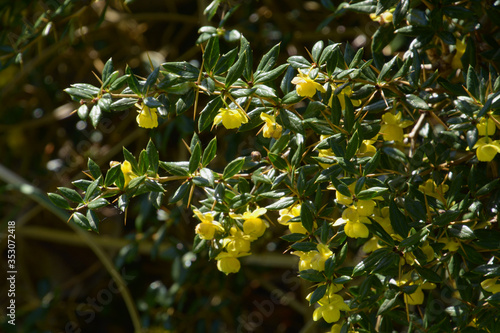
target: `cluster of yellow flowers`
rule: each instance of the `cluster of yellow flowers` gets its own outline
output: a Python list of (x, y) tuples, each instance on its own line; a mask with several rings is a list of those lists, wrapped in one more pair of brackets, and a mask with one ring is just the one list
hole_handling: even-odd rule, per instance
[[(332, 323), (337, 322), (340, 318), (340, 311), (350, 311), (349, 306), (345, 303), (343, 297), (335, 293), (342, 289), (342, 285), (330, 284), (327, 289), (324, 296), (318, 301), (319, 307), (317, 307), (313, 313), (313, 320), (316, 321), (320, 320), (322, 318), (328, 323)], [(311, 292), (306, 298), (309, 300), (312, 296)]]
[(487, 162), (492, 161), (496, 154), (500, 152), (500, 140), (493, 140), (489, 137), (494, 135), (496, 131), (496, 125), (492, 116), (482, 118), (476, 126), (479, 135), (482, 136), (476, 143), (472, 149), (476, 149), (476, 154), (479, 161), (483, 161)]
[(296, 204), (292, 206), (284, 209), (279, 210), (279, 214), (278, 223), (288, 226), (291, 233), (296, 233), (305, 234), (308, 232), (304, 227), (301, 222), (290, 222), (291, 219), (295, 217), (300, 216), (301, 208), (301, 204)]
[[(246, 212), (239, 214), (230, 213), (229, 216), (233, 219), (243, 221), (242, 226), (242, 230), (236, 226), (231, 227), (227, 236), (222, 239), (222, 250), (215, 259), (217, 260), (217, 268), (222, 272), (226, 274), (239, 272), (241, 265), (238, 258), (245, 256), (250, 255), (250, 243), (263, 235), (268, 225), (260, 216), (266, 213), (266, 208), (259, 208), (251, 212)], [(214, 221), (214, 212), (207, 212), (203, 213), (196, 209), (192, 210), (201, 222), (196, 226), (195, 231), (201, 239), (210, 240), (216, 238), (217, 233), (222, 234), (226, 232), (220, 222)]]

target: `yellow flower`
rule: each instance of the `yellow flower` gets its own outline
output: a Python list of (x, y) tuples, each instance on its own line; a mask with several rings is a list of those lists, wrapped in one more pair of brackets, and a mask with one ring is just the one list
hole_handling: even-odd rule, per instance
[(311, 79), (308, 75), (303, 73), (300, 69), (298, 69), (299, 75), (292, 79), (291, 83), (296, 85), (296, 91), (299, 96), (306, 97), (313, 97), (316, 93), (317, 89), (318, 90), (323, 93), (327, 92), (322, 85), (318, 83)]
[[(296, 233), (307, 234), (307, 230), (302, 224), (302, 222), (289, 222), (289, 220), (295, 217), (300, 216), (301, 206), (300, 204), (295, 204), (294, 206), (287, 208), (279, 210), (280, 217), (278, 219), (278, 223), (288, 226), (291, 233)], [(317, 222), (314, 222), (315, 227)]]
[(483, 161), (488, 162), (493, 160), (496, 154), (500, 152), (500, 144), (498, 140), (493, 141), (488, 137), (481, 137), (476, 143), (472, 149), (476, 149), (476, 154), (479, 161)]
[(142, 105), (142, 108), (139, 114), (136, 118), (136, 120), (139, 126), (143, 128), (156, 128), (158, 125), (158, 116), (156, 110), (157, 109), (151, 109), (145, 105)]
[(223, 247), (233, 256), (237, 256), (248, 253), (250, 250), (250, 245), (252, 238), (251, 236), (244, 234), (244, 232), (235, 227), (231, 227), (230, 231), (230, 235), (222, 240)]
[(245, 212), (243, 215), (239, 214), (229, 213), (230, 217), (234, 219), (244, 219), (243, 226), (243, 230), (246, 235), (250, 236), (250, 240), (255, 240), (263, 235), (267, 227), (266, 223), (258, 217), (266, 213), (267, 210), (264, 208), (259, 208), (252, 212)]
[(265, 123), (263, 127), (263, 136), (266, 138), (272, 138), (279, 139), (281, 135), (282, 131), (282, 126), (276, 123), (276, 121), (275, 117), (262, 112), (260, 115), (260, 117)]
[(432, 179), (428, 179), (424, 184), (420, 185), (419, 186), (419, 191), (420, 191), (427, 195), (435, 198), (443, 202), (445, 202), (444, 193), (448, 192), (449, 186), (445, 184), (436, 185), (436, 184)]
[(123, 161), (125, 162), (121, 163), (121, 170), (124, 176), (124, 180), (125, 180), (124, 185), (125, 189), (127, 187), (131, 179), (138, 177), (132, 172), (132, 167), (129, 161)]
[(378, 249), (382, 248), (378, 241), (378, 238), (374, 236), (363, 245), (362, 250), (366, 253), (370, 253)]
[(409, 305), (418, 305), (423, 304), (424, 300), (424, 295), (423, 290), (436, 289), (436, 284), (428, 282), (424, 283), (420, 280), (408, 282), (410, 279), (410, 274), (406, 274), (397, 282), (398, 286), (408, 284), (409, 286), (413, 285), (417, 285), (417, 289), (413, 293), (409, 294), (404, 293), (404, 302)]
[(372, 20), (382, 25), (385, 24), (392, 22), (393, 16), (393, 15), (390, 11), (386, 11), (379, 15), (374, 14), (376, 13), (372, 13), (369, 15)]
[(485, 290), (492, 293), (496, 293), (500, 292), (500, 284), (497, 284), (498, 277), (495, 278), (487, 279), (481, 282), (481, 287)]
[(225, 128), (229, 129), (233, 129), (237, 128), (241, 126), (241, 124), (246, 124), (248, 121), (246, 113), (242, 110), (238, 108), (236, 109), (225, 108), (221, 108), (218, 113), (214, 119), (214, 125), (219, 125), (221, 122)]
[(399, 112), (395, 115), (390, 112), (386, 112), (382, 117), (382, 125), (380, 131), (385, 141), (390, 141), (403, 142), (404, 134), (403, 129), (413, 124), (413, 122), (408, 120), (401, 120), (403, 114)]
[(331, 257), (333, 254), (331, 250), (329, 249), (327, 245), (320, 243), (317, 246), (317, 251), (313, 251), (311, 252), (316, 252), (314, 256), (312, 257), (311, 261), (311, 265), (312, 269), (314, 269), (318, 271), (324, 271), (325, 267), (325, 263), (327, 259)]
[(453, 69), (462, 69), (463, 65), (461, 59), (466, 50), (465, 38), (462, 40), (457, 40), (456, 43), (456, 52), (454, 56), (453, 55), (452, 63), (451, 65)]
[(195, 231), (202, 239), (209, 240), (213, 239), (216, 231), (224, 232), (224, 230), (220, 223), (213, 220), (214, 218), (212, 212), (201, 213), (198, 209), (193, 209), (193, 211), (198, 218), (201, 222), (196, 226)]
[(316, 308), (313, 314), (313, 320), (316, 321), (320, 320), (322, 318), (328, 323), (337, 322), (340, 318), (340, 311), (348, 311), (350, 310), (349, 306), (345, 303), (343, 298), (339, 295), (328, 292), (322, 299), (317, 302), (321, 307)]
[[(337, 96), (341, 105), (341, 110), (334, 110), (334, 112), (340, 112), (345, 109), (345, 101), (348, 97), (349, 98), (353, 106), (357, 107), (357, 106), (361, 105), (361, 100), (351, 100), (350, 98), (352, 95), (352, 90), (350, 86), (349, 85), (345, 87), (338, 94)], [(329, 106), (332, 107), (333, 105), (333, 94), (329, 102)], [(332, 84), (332, 89), (334, 90), (338, 87), (334, 84)]]
[(230, 254), (225, 252), (221, 252), (216, 258), (217, 262), (217, 266), (218, 270), (226, 274), (227, 275), (230, 273), (236, 273), (240, 270), (241, 266), (240, 261), (235, 257)]
[(372, 139), (370, 140), (363, 140), (357, 153), (355, 154), (359, 157), (370, 157), (374, 156), (376, 152), (376, 148), (372, 145), (377, 141)]
[(374, 220), (380, 224), (389, 235), (391, 235), (395, 233), (394, 231), (390, 220), (389, 207), (382, 207), (379, 213), (377, 209), (373, 212), (375, 213)]
[(337, 219), (333, 226), (337, 226), (345, 224), (344, 229), (345, 234), (349, 237), (354, 238), (367, 238), (369, 235), (369, 230), (365, 224), (370, 224), (371, 222), (367, 217), (361, 216), (355, 207), (350, 207), (345, 209), (343, 213), (341, 218)]
[(308, 269), (312, 269), (311, 261), (317, 253), (317, 251), (311, 251), (307, 252), (299, 251), (294, 251), (290, 253), (299, 257), (299, 271), (307, 270)]
[(455, 240), (445, 238), (438, 241), (441, 243), (443, 243), (446, 245), (442, 248), (444, 249), (453, 252), (457, 251), (460, 247), (460, 242), (459, 242)]
[(476, 124), (476, 127), (480, 136), (491, 136), (495, 134), (496, 128), (495, 122), (491, 119), (493, 118), (487, 117), (489, 118), (482, 118), (478, 124)]

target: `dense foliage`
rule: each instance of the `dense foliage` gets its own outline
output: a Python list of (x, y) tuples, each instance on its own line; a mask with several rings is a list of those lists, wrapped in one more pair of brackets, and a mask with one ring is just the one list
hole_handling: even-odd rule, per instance
[[(116, 69), (111, 58), (105, 63), (97, 85), (77, 82), (64, 90), (79, 104), (76, 114), (96, 127), (106, 114), (131, 111), (139, 127), (151, 129), (152, 138), (137, 157), (123, 146), (123, 161), (112, 161), (106, 171), (89, 157), (87, 178), (74, 181), (74, 188), (62, 187), (48, 195), (54, 204), (71, 212), (71, 222), (85, 229), (100, 232), (100, 210), (110, 205), (119, 208), (127, 219), (128, 206), (142, 197), (168, 220), (172, 207), (186, 207), (197, 223), (191, 252), (210, 260), (225, 274), (245, 271), (244, 258), (252, 255), (254, 244), (275, 229), (288, 244), (286, 256), (298, 256), (298, 276), (312, 285), (307, 299), (313, 311), (311, 317), (333, 332), (452, 332), (497, 332), (500, 324), (495, 315), (500, 299), (498, 252), (500, 239), (497, 223), (499, 187), (496, 153), (500, 153), (500, 78), (498, 74), (498, 4), (479, 1), (363, 1), (335, 5), (329, 1), (321, 1), (328, 15), (318, 28), (326, 27), (336, 18), (346, 14), (368, 15), (377, 25), (369, 51), (333, 41), (317, 41), (310, 49), (280, 60), (281, 43), (274, 44), (257, 60), (253, 55), (252, 40), (236, 29), (225, 28), (226, 22), (246, 5), (231, 7), (226, 1), (214, 0), (205, 10), (206, 17), (219, 25), (200, 27), (197, 45), (203, 50), (200, 59), (153, 64), (147, 77), (137, 76), (130, 68)], [(184, 161), (171, 160), (154, 136), (167, 128), (166, 123), (194, 116), (196, 127), (185, 147), (190, 156)], [(251, 138), (252, 148), (241, 149), (228, 156), (226, 149)], [(213, 159), (225, 156), (229, 162), (223, 167)], [(243, 329), (259, 330), (248, 322)], [(162, 305), (161, 294), (155, 300)]]

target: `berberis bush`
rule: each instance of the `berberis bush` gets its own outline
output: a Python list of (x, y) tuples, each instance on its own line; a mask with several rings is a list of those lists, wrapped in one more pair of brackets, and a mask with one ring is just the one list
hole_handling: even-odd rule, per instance
[[(167, 62), (151, 70), (148, 78), (139, 78), (127, 67), (123, 76), (114, 67), (111, 59), (106, 63), (98, 86), (78, 82), (65, 90), (80, 105), (76, 114), (97, 126), (104, 113), (135, 109), (137, 125), (151, 130), (193, 109), (197, 127), (188, 146), (189, 161), (163, 161), (152, 139), (137, 158), (123, 147), (124, 162), (114, 162), (104, 175), (94, 161), (88, 159), (89, 179), (74, 182), (81, 191), (59, 187), (60, 194), (48, 194), (55, 204), (72, 212), (72, 222), (94, 232), (99, 230), (99, 208), (112, 204), (125, 211), (134, 197), (145, 194), (156, 209), (182, 202), (197, 221), (193, 248), (198, 252), (204, 251), (222, 273), (229, 274), (245, 269), (240, 258), (251, 255), (252, 243), (271, 229), (289, 228), (281, 238), (289, 243), (290, 254), (298, 257), (299, 277), (315, 284), (307, 299), (314, 309), (313, 320), (331, 323), (331, 332), (500, 332), (497, 308), (500, 303), (499, 264), (500, 233), (497, 226), (499, 188), (497, 155), (500, 151), (500, 80), (498, 73), (498, 4), (484, 1), (365, 1), (335, 6), (329, 1), (321, 1), (330, 14), (323, 25), (343, 13), (368, 15), (379, 24), (371, 42), (370, 59), (365, 59), (365, 51), (331, 41), (319, 41), (303, 55), (290, 56), (284, 64), (279, 61), (280, 44), (275, 45), (259, 60), (254, 59), (250, 41), (238, 31), (223, 28), (229, 12), (218, 27), (201, 26), (198, 42), (204, 54), (198, 62)], [(218, 149), (220, 127), (259, 139), (253, 154), (232, 159), (222, 170), (210, 166), (215, 156), (225, 154)], [(212, 20), (223, 1), (212, 1), (205, 14)], [(408, 49), (396, 52), (389, 45), (395, 39), (403, 40)], [(208, 143), (201, 140), (199, 134), (214, 136)], [(203, 200), (193, 199), (193, 193), (203, 193)]]

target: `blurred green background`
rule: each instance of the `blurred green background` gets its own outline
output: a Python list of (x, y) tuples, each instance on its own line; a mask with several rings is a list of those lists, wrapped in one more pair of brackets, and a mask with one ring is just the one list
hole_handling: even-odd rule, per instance
[[(44, 197), (45, 192), (56, 192), (58, 186), (73, 187), (70, 181), (83, 178), (89, 156), (105, 171), (112, 160), (123, 161), (122, 146), (138, 156), (151, 136), (165, 161), (187, 160), (188, 152), (182, 140), (189, 142), (194, 131), (192, 110), (179, 117), (165, 120), (157, 129), (150, 131), (137, 127), (134, 111), (107, 114), (96, 129), (73, 114), (77, 106), (63, 90), (73, 83), (100, 84), (93, 73), (100, 74), (105, 62), (112, 57), (116, 68), (122, 72), (127, 64), (140, 76), (147, 76), (151, 62), (156, 66), (167, 61), (191, 61), (199, 64), (202, 49), (196, 44), (199, 27), (219, 24), (221, 9), (210, 23), (202, 12), (210, 1), (202, 0), (124, 1), (30, 0), (0, 0), (0, 148), (1, 270), (7, 273), (7, 221), (16, 221), (16, 326), (9, 325), (6, 315), (8, 283), (0, 283), (0, 332), (133, 332), (138, 321), (144, 332), (323, 332), (329, 329), (311, 321), (312, 310), (304, 299), (310, 289), (296, 277), (296, 258), (286, 253), (286, 243), (279, 240), (285, 228), (274, 225), (268, 233), (252, 246), (253, 256), (246, 259), (240, 272), (227, 277), (219, 272), (206, 253), (191, 253), (195, 224), (191, 212), (178, 206), (166, 206), (162, 211), (155, 211), (145, 197), (132, 201), (126, 220), (118, 209), (105, 208), (98, 211), (103, 220), (99, 234), (85, 232), (66, 222), (67, 216), (55, 209)], [(365, 15), (334, 16), (318, 1), (288, 0), (284, 1), (261, 0), (257, 1), (232, 1), (231, 5), (241, 5), (224, 25), (228, 29), (238, 29), (250, 42), (256, 59), (280, 42), (282, 62), (294, 54), (307, 56), (307, 51), (318, 40), (341, 42), (349, 41), (356, 49), (367, 44), (378, 26)], [(249, 155), (258, 142), (220, 128), (219, 157), (215, 163), (221, 168), (236, 155)], [(120, 274), (132, 300), (132, 308), (112, 276), (110, 265)], [(228, 42), (220, 47), (226, 52), (238, 44)], [(212, 134), (202, 133), (201, 140), (208, 143)], [(202, 198), (203, 193), (195, 193), (195, 199)]]

